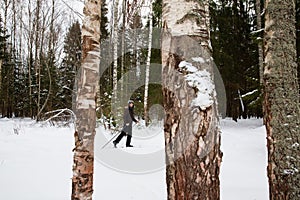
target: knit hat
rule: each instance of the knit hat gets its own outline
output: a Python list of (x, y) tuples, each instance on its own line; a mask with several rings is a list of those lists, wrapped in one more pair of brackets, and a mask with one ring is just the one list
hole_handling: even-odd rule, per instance
[(134, 101), (132, 100), (128, 100), (128, 104), (132, 103), (133, 105)]

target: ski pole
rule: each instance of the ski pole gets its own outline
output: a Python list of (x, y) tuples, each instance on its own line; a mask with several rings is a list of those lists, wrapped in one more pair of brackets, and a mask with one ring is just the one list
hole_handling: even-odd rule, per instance
[[(114, 132), (117, 131), (120, 133), (114, 135), (111, 139), (104, 144), (101, 148), (102, 149), (108, 145), (111, 141), (119, 135), (121, 135), (119, 134), (123, 131), (118, 130), (114, 130)], [(136, 126), (136, 125), (135, 123), (132, 127)], [(126, 133), (126, 135), (127, 135), (127, 134)]]
[(102, 149), (108, 145), (111, 141), (119, 135), (120, 135), (121, 131), (118, 132), (120, 133), (115, 134), (111, 139), (104, 144), (101, 148)]

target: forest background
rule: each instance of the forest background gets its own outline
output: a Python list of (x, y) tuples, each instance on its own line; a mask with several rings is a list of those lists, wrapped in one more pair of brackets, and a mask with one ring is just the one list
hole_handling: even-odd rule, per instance
[[(48, 118), (48, 112), (55, 110), (74, 107), (75, 90), (75, 82), (81, 58), (81, 24), (83, 1), (69, 1), (40, 0), (23, 2), (19, 0), (1, 0), (0, 13), (0, 112), (2, 117), (28, 117), (38, 120)], [(237, 120), (241, 118), (262, 117), (262, 84), (263, 46), (262, 42), (264, 22), (264, 1), (248, 0), (217, 0), (210, 3), (211, 26), (211, 38), (214, 61), (220, 72), (226, 89), (226, 112), (222, 115)], [(162, 1), (158, 0), (153, 1), (143, 0), (121, 1), (117, 4), (104, 0), (102, 4), (101, 38), (108, 41), (107, 52), (102, 58), (113, 61), (104, 69), (99, 82), (99, 89), (97, 97), (97, 114), (99, 118), (104, 117), (111, 124), (115, 125), (115, 117), (112, 112), (112, 99), (116, 89), (115, 85), (120, 78), (132, 69), (137, 70), (133, 77), (123, 79), (121, 92), (126, 94), (131, 84), (136, 85), (135, 81), (140, 79), (144, 72), (139, 70), (141, 65), (146, 65), (149, 50), (140, 41), (148, 41), (139, 38), (134, 30), (146, 31), (144, 35), (149, 35), (150, 31), (149, 26), (156, 28), (161, 28)], [(136, 114), (144, 119), (151, 105), (163, 103), (161, 84), (149, 84), (147, 101), (144, 101), (145, 95), (145, 86), (136, 89), (131, 97), (136, 103)], [(300, 11), (300, 1), (297, 0), (296, 26), (297, 30), (297, 59), (299, 64), (300, 42)], [(160, 49), (151, 48), (151, 63), (161, 63), (161, 54)], [(160, 37), (153, 37), (152, 46), (160, 44)], [(123, 54), (125, 44), (129, 44), (127, 53)], [(115, 38), (119, 39), (117, 46), (112, 45)], [(118, 58), (113, 54), (118, 50)], [(300, 75), (298, 63), (298, 77)]]

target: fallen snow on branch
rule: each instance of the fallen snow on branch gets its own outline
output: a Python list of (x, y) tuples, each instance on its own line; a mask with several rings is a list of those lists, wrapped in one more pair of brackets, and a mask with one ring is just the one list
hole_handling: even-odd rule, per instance
[(209, 107), (214, 103), (215, 87), (210, 73), (206, 70), (200, 70), (198, 69), (190, 63), (185, 61), (181, 61), (179, 65), (180, 69), (188, 73), (185, 76), (187, 82), (190, 87), (196, 88), (196, 97), (192, 102), (192, 106), (200, 107), (203, 111), (204, 110)]

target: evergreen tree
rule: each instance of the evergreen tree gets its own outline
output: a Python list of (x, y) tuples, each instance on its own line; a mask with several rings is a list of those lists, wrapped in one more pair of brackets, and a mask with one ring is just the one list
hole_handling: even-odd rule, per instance
[[(259, 73), (258, 52), (257, 45), (251, 33), (254, 29), (255, 25), (254, 21), (254, 16), (251, 15), (251, 11), (254, 11), (254, 2), (250, 0), (245, 1), (230, 0), (226, 1), (211, 2), (211, 29), (213, 52), (213, 56), (216, 64), (220, 71), (225, 85), (227, 97), (227, 116), (236, 120), (241, 117), (262, 116), (260, 92), (259, 87)], [(240, 91), (241, 97), (239, 94)]]
[(155, 0), (153, 3), (153, 27), (156, 27), (161, 28), (161, 24), (162, 10), (162, 0)]
[(58, 95), (60, 85), (58, 75), (58, 70), (57, 65), (55, 61), (55, 58), (51, 52), (47, 53), (41, 57), (43, 62), (41, 62), (41, 77), (42, 75), (41, 84), (41, 114), (50, 111), (55, 110), (61, 108), (60, 105), (61, 100), (65, 100), (64, 99), (60, 99)]
[(25, 67), (21, 61), (20, 62), (19, 56), (17, 53), (14, 57), (15, 62), (14, 75), (14, 90), (13, 94), (14, 104), (13, 102), (14, 108), (14, 113), (15, 117), (24, 117), (29, 116), (28, 107), (29, 99), (28, 94), (28, 85), (26, 85), (27, 81), (27, 77), (26, 70), (23, 68)]
[(59, 69), (59, 84), (58, 84), (60, 88), (56, 95), (61, 103), (58, 107), (63, 108), (67, 108), (72, 109), (72, 103), (74, 100), (75, 95), (74, 90), (75, 79), (77, 75), (77, 72), (80, 66), (81, 56), (81, 27), (78, 21), (71, 25), (65, 38), (64, 45), (64, 57), (61, 65)]
[(6, 31), (4, 29), (3, 24), (2, 17), (0, 14), (0, 59), (2, 62), (0, 63), (2, 63), (4, 58), (5, 58), (6, 48), (6, 46), (7, 38), (10, 36), (6, 35)]
[(1, 14), (0, 16), (0, 73), (1, 71), (0, 78), (0, 101), (1, 111), (2, 117), (12, 117), (13, 115), (13, 100), (14, 78), (14, 65), (12, 57), (10, 53), (11, 51), (11, 45), (9, 44), (7, 38), (8, 40), (9, 35), (6, 34), (6, 30), (4, 29)]

